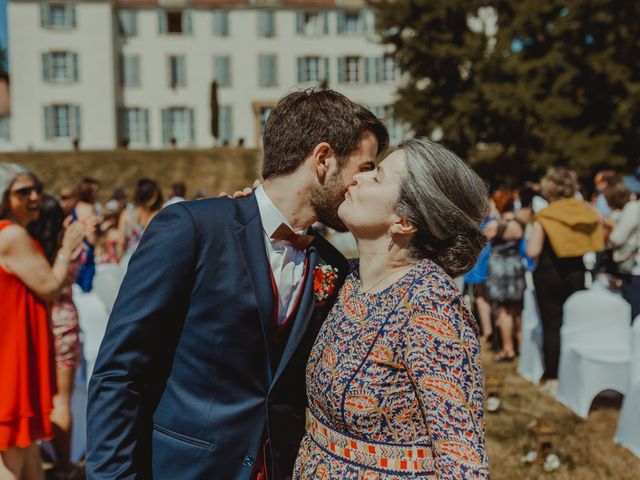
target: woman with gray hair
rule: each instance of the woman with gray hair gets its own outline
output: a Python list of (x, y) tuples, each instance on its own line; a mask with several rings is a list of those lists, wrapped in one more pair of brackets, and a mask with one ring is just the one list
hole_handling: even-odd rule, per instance
[(51, 332), (49, 326), (47, 301), (55, 300), (59, 295), (67, 274), (69, 261), (75, 254), (85, 233), (85, 228), (79, 223), (70, 225), (66, 230), (54, 263), (50, 267), (40, 245), (30, 237), (26, 229), (27, 225), (38, 218), (42, 191), (42, 184), (33, 172), (17, 164), (0, 164), (0, 293), (0, 313), (2, 332), (0, 340), (0, 384), (2, 391), (0, 398), (0, 479), (42, 479), (43, 475), (35, 440), (52, 438), (52, 429), (50, 420), (55, 384)]
[[(458, 293), (453, 278), (471, 269), (486, 240), (478, 227), (489, 211), (486, 185), (462, 160), (442, 146), (427, 140), (409, 139), (378, 165), (376, 171), (357, 173), (337, 214), (356, 238), (361, 259), (352, 263), (351, 271), (315, 343), (307, 367), (307, 389), (310, 406), (309, 427), (300, 448), (294, 472), (294, 479), (349, 479), (446, 478), (489, 479), (488, 462), (484, 446), (485, 436), (483, 380), (478, 325)], [(323, 293), (332, 289), (332, 267), (326, 266), (316, 273), (316, 301), (322, 302)]]

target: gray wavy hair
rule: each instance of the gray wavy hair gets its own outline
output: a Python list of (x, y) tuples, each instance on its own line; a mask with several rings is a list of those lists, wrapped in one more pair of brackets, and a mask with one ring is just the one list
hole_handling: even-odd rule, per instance
[(481, 250), (486, 245), (486, 240), (480, 229), (481, 222), (489, 215), (489, 198), (487, 184), (455, 154), (439, 144), (425, 139), (409, 139), (402, 142), (397, 148), (405, 152), (407, 172), (401, 184), (400, 194), (395, 209), (398, 215), (410, 221), (417, 229), (410, 247), (412, 253), (417, 259), (429, 258), (439, 265), (452, 277), (462, 275), (472, 268)]
[(0, 166), (0, 219), (7, 217), (9, 206), (9, 196), (10, 190), (19, 175), (29, 175), (34, 181), (40, 183), (36, 174), (29, 169), (21, 165), (13, 163), (2, 163)]

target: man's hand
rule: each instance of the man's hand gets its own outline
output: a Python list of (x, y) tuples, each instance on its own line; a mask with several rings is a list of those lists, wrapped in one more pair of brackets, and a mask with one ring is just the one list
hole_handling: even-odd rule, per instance
[(220, 192), (217, 198), (242, 198), (250, 196), (253, 190), (258, 187), (261, 183), (260, 179), (256, 179), (253, 184), (253, 187), (247, 187), (242, 190), (238, 190), (231, 195), (226, 192)]

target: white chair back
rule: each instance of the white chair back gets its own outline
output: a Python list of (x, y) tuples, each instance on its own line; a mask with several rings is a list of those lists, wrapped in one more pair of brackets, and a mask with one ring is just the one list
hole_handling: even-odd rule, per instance
[(563, 348), (572, 344), (578, 344), (585, 347), (606, 348), (619, 346), (622, 350), (630, 348), (630, 305), (619, 296), (603, 288), (596, 283), (592, 289), (576, 292), (565, 302), (563, 310), (563, 326), (561, 330), (562, 344)]

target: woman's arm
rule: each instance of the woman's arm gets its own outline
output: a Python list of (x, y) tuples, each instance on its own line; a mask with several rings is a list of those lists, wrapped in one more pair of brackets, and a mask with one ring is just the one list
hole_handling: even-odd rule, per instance
[(51, 267), (42, 253), (38, 251), (27, 231), (22, 227), (15, 225), (5, 228), (2, 232), (2, 241), (0, 241), (0, 257), (7, 270), (16, 275), (27, 287), (44, 300), (53, 301), (57, 300), (68, 273), (68, 264), (81, 242), (85, 232), (84, 226), (79, 223), (74, 223), (67, 228), (62, 246), (58, 252), (54, 263)]
[(526, 253), (528, 257), (534, 258), (538, 258), (542, 251), (544, 244), (545, 234), (542, 226), (539, 221), (535, 221), (532, 226), (529, 238), (527, 239), (526, 246)]
[(485, 431), (483, 411), (484, 395), (482, 385), (482, 372), (479, 362), (480, 346), (471, 327), (464, 324), (469, 320), (461, 313), (462, 307), (452, 291), (446, 294), (447, 288), (437, 285), (432, 288), (423, 288), (409, 300), (413, 307), (406, 332), (405, 365), (416, 392), (431, 443), (437, 478), (445, 479), (459, 478), (468, 479), (489, 479), (488, 461), (485, 449)]
[(620, 247), (628, 240), (634, 230), (639, 227), (638, 223), (640, 216), (638, 209), (640, 209), (640, 203), (636, 202), (629, 202), (624, 208), (620, 220), (610, 233), (609, 238), (609, 243), (614, 247)]

